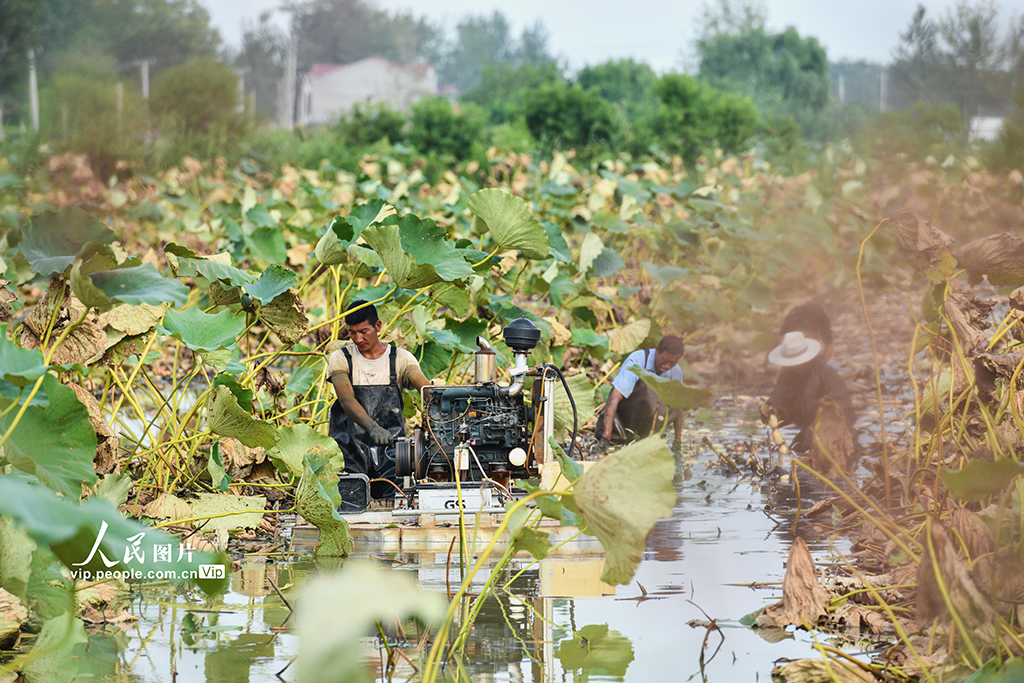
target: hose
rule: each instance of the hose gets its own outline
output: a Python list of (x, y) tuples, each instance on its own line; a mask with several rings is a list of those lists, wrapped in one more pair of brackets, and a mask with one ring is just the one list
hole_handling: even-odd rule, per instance
[(571, 459), (573, 447), (576, 447), (582, 458), (582, 451), (578, 446), (576, 441), (578, 428), (578, 411), (572, 393), (562, 372), (557, 366), (551, 363), (547, 363), (543, 367), (551, 369), (557, 374), (568, 397), (573, 411), (573, 431), (569, 449), (567, 454)]

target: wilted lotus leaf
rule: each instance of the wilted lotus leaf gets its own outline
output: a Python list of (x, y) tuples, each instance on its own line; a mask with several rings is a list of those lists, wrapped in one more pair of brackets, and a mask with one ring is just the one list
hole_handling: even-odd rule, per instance
[(629, 582), (641, 560), (647, 537), (656, 522), (671, 515), (676, 496), (673, 480), (675, 469), (674, 457), (659, 436), (651, 436), (628, 446), (606, 457), (584, 473), (575, 487), (575, 501), (591, 532), (598, 537), (608, 556), (601, 579), (610, 584), (624, 584)]
[[(264, 511), (266, 507), (266, 498), (262, 496), (245, 496), (227, 495), (220, 493), (199, 493), (196, 501), (192, 503), (192, 517), (202, 517), (209, 516), (207, 529), (219, 527), (224, 527), (230, 530), (247, 528), (254, 529), (258, 527), (263, 518)], [(206, 520), (193, 521), (194, 526), (201, 526)]]
[(316, 556), (341, 557), (351, 554), (353, 546), (349, 533), (349, 524), (337, 511), (343, 502), (338, 487), (339, 464), (329, 453), (319, 446), (313, 446), (304, 456), (302, 475), (295, 493), (296, 510), (305, 519), (318, 528), (319, 536), (315, 551)]
[(550, 245), (547, 233), (539, 221), (535, 218), (526, 201), (501, 190), (488, 188), (475, 192), (469, 197), (468, 208), (474, 215), (473, 227), (475, 232), (482, 232), (485, 227), (495, 240), (498, 252), (513, 249), (518, 250), (524, 257), (534, 259), (544, 259), (549, 255)]
[(156, 519), (161, 519), (180, 520), (192, 517), (192, 508), (190, 504), (171, 494), (164, 492), (144, 507), (142, 512), (144, 516)]
[[(48, 288), (38, 304), (30, 310), (21, 329), (21, 346), (28, 349), (39, 349), (52, 323), (53, 329), (49, 333), (48, 350), (67, 326), (80, 320), (85, 313), (83, 309), (71, 306), (71, 289), (61, 277), (53, 275)], [(77, 325), (53, 353), (50, 362), (54, 364), (86, 363), (102, 354), (106, 347), (107, 336), (96, 323), (98, 318), (94, 313)]]
[(595, 232), (591, 232), (586, 235), (581, 246), (578, 265), (580, 273), (586, 273), (592, 266), (594, 262), (601, 254), (604, 250), (605, 246), (600, 237)]
[(381, 568), (367, 561), (350, 561), (341, 570), (307, 581), (296, 606), (296, 630), (303, 644), (297, 662), (297, 679), (305, 683), (354, 683), (372, 680), (360, 641), (375, 629), (376, 624), (402, 623), (411, 617), (428, 626), (444, 619), (446, 602), (439, 593), (420, 590), (411, 573)]
[(304, 456), (313, 448), (317, 447), (329, 458), (338, 470), (342, 469), (344, 465), (344, 460), (337, 442), (332, 438), (318, 432), (310, 426), (303, 424), (292, 425), (278, 430), (278, 440), (275, 446), (267, 451), (267, 455), (279, 470), (296, 477), (302, 476)]
[(219, 435), (235, 438), (249, 447), (263, 447), (269, 449), (275, 445), (276, 426), (272, 423), (257, 419), (240, 407), (236, 398), (229, 387), (221, 385), (216, 387), (212, 396), (212, 402), (208, 408), (208, 425), (211, 431)]
[(909, 210), (904, 209), (895, 213), (889, 221), (895, 231), (898, 242), (908, 261), (915, 270), (922, 271), (940, 264), (943, 252), (947, 252), (953, 243), (953, 239), (935, 227), (923, 217)]
[[(595, 397), (595, 388), (584, 372), (565, 379), (576, 403), (578, 418), (578, 427), (585, 424), (594, 416), (598, 403)], [(571, 404), (560, 383), (556, 379), (554, 395), (554, 408), (555, 428), (560, 438), (573, 428), (573, 413)]]
[(17, 295), (7, 288), (11, 281), (0, 279), (0, 321), (8, 321), (13, 314), (13, 310), (10, 304), (18, 299)]
[(152, 329), (162, 320), (169, 304), (165, 303), (156, 305), (144, 304), (137, 305), (123, 305), (112, 309), (100, 315), (98, 321), (100, 327), (109, 327), (122, 332), (126, 335), (140, 335)]
[(11, 647), (17, 640), (20, 633), (21, 626), (28, 617), (28, 610), (17, 597), (0, 587), (0, 644), (7, 648)]
[(116, 434), (103, 417), (100, 405), (96, 398), (84, 388), (74, 383), (70, 383), (66, 386), (72, 389), (79, 400), (87, 409), (89, 422), (96, 434), (97, 442), (94, 465), (98, 474), (108, 474), (114, 470), (116, 466), (118, 441)]
[(299, 342), (305, 334), (310, 324), (301, 301), (293, 291), (287, 291), (277, 296), (270, 304), (259, 307), (258, 318), (268, 326), (278, 337), (283, 343), (292, 344)]
[(827, 615), (830, 595), (819, 583), (813, 559), (803, 538), (797, 537), (791, 547), (786, 566), (786, 571), (783, 582), (783, 598), (781, 602), (767, 607), (757, 620), (758, 625), (764, 627), (774, 626), (784, 628), (792, 625), (801, 628), (813, 629), (820, 618)]
[(611, 332), (609, 335), (611, 342), (611, 350), (620, 354), (627, 354), (631, 353), (639, 348), (641, 343), (646, 339), (649, 333), (651, 325), (651, 321), (645, 318), (628, 324), (614, 332), (614, 337)]
[(851, 663), (835, 659), (827, 661), (823, 659), (799, 659), (776, 667), (772, 672), (773, 680), (781, 680), (790, 683), (874, 683), (877, 679), (870, 673)]
[(975, 240), (954, 249), (952, 253), (960, 266), (967, 270), (970, 284), (978, 284), (985, 276), (993, 286), (1011, 285), (1016, 286), (1024, 284), (1024, 239), (1008, 233), (999, 233)]
[(628, 369), (640, 377), (670, 409), (687, 409), (709, 405), (712, 397), (711, 389), (689, 387), (676, 380), (658, 376), (654, 373), (634, 365)]

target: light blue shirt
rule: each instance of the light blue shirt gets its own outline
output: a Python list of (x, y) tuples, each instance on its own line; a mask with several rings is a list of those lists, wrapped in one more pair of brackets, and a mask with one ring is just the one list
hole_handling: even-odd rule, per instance
[[(626, 398), (630, 396), (640, 378), (628, 368), (635, 365), (655, 373), (655, 349), (641, 349), (630, 354), (623, 363), (612, 384), (613, 388), (617, 390)], [(673, 379), (683, 383), (683, 376), (682, 369), (678, 364), (673, 366), (659, 376), (664, 378)]]

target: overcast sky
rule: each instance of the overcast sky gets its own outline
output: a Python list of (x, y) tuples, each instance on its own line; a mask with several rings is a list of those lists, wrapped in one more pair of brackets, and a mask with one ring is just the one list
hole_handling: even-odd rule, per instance
[[(695, 24), (705, 0), (377, 0), (377, 6), (392, 11), (406, 11), (418, 16), (423, 15), (451, 30), (466, 13), (487, 14), (498, 8), (513, 24), (515, 34), (540, 19), (548, 30), (550, 51), (567, 60), (572, 69), (613, 58), (630, 57), (647, 62), (659, 71), (683, 68), (693, 40)], [(906, 29), (918, 4), (924, 4), (932, 18), (941, 16), (954, 4), (952, 0), (766, 0), (770, 28), (796, 27), (801, 35), (818, 37), (832, 62), (844, 58), (887, 62), (900, 32)], [(238, 45), (242, 20), (255, 21), (261, 11), (281, 6), (281, 0), (199, 0), (210, 9), (212, 17), (228, 44)], [(1000, 25), (1007, 26), (1012, 15), (1024, 14), (1024, 0), (1009, 0), (1000, 3)], [(282, 26), (286, 16), (278, 11)]]

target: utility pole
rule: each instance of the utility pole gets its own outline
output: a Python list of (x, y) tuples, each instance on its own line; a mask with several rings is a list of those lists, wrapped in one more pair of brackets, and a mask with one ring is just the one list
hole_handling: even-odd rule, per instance
[(883, 66), (880, 70), (880, 111), (886, 111), (886, 100), (887, 80), (885, 67)]
[(148, 59), (140, 61), (141, 69), (141, 77), (142, 95), (143, 99), (148, 100), (149, 96), (149, 65), (155, 60)]
[(282, 127), (288, 130), (293, 130), (295, 121), (295, 101), (297, 61), (297, 38), (293, 29), (287, 48), (284, 70), (284, 90), (282, 98), (282, 110), (279, 117)]
[(30, 111), (33, 132), (39, 133), (39, 108), (38, 87), (34, 51), (30, 49), (28, 54), (30, 63), (29, 70), (29, 89)]
[(838, 97), (841, 103), (841, 104), (845, 104), (845, 89), (844, 74), (839, 72), (838, 79)]

